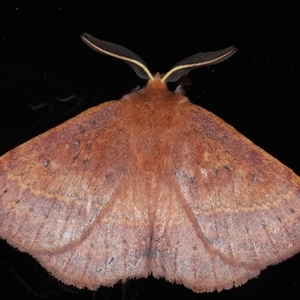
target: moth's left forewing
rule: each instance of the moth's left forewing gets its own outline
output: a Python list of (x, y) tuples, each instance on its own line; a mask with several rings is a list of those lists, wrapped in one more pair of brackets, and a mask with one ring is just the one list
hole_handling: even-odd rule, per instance
[(241, 265), (262, 269), (271, 264), (277, 263), (299, 252), (300, 248), (300, 179), (294, 172), (240, 134), (232, 127), (211, 113), (197, 106), (193, 106), (188, 123), (189, 133), (182, 139), (177, 158), (176, 176), (182, 194), (192, 213), (198, 227), (194, 229), (201, 231), (207, 244), (222, 256), (227, 258)]

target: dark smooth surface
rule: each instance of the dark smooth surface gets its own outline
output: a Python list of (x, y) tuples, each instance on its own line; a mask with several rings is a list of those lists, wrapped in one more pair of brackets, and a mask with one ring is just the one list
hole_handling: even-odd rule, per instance
[[(1, 154), (90, 107), (108, 100), (119, 99), (138, 85), (143, 86), (145, 82), (137, 77), (132, 69), (120, 61), (94, 52), (83, 43), (79, 36), (83, 32), (87, 32), (98, 38), (125, 46), (141, 56), (153, 73), (166, 72), (178, 61), (197, 52), (216, 51), (235, 44), (239, 50), (230, 60), (218, 65), (192, 71), (189, 77), (192, 84), (186, 93), (191, 101), (200, 105), (215, 113), (261, 147), (300, 174), (299, 146), (298, 139), (299, 117), (298, 107), (299, 95), (300, 48), (298, 39), (300, 24), (300, 4), (295, 1), (271, 1), (263, 7), (260, 2), (244, 1), (237, 5), (212, 1), (207, 4), (195, 4), (191, 0), (163, 7), (160, 2), (152, 1), (145, 5), (120, 1), (93, 1), (75, 6), (46, 5), (43, 1), (37, 5), (1, 5), (0, 74), (0, 150)], [(300, 299), (300, 255), (276, 266), (270, 267), (259, 276), (241, 287), (219, 293), (196, 294), (184, 287), (151, 278), (130, 281), (126, 290), (125, 299), (244, 299), (258, 297), (283, 297), (290, 299)], [(54, 299), (113, 299), (121, 299), (122, 287), (119, 283), (114, 288), (100, 288), (97, 293), (67, 289), (50, 276), (32, 259), (0, 241), (0, 255), (1, 299), (40, 299), (42, 295)], [(68, 102), (57, 101), (57, 97), (66, 97), (71, 95), (76, 96)], [(172, 84), (169, 89), (175, 89), (176, 85)]]

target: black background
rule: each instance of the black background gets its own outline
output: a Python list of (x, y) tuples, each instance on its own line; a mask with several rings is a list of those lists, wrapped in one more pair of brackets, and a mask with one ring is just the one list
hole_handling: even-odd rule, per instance
[[(207, 4), (187, 0), (176, 3), (165, 4), (161, 1), (82, 1), (77, 4), (47, 4), (46, 0), (35, 4), (1, 4), (0, 15), (0, 153), (4, 153), (13, 147), (77, 114), (87, 108), (108, 100), (119, 99), (138, 85), (142, 86), (146, 83), (137, 77), (127, 65), (115, 59), (95, 53), (83, 43), (79, 37), (82, 32), (87, 32), (101, 39), (117, 43), (130, 49), (143, 58), (152, 72), (166, 73), (174, 63), (194, 53), (217, 50), (233, 45), (237, 45), (238, 51), (232, 58), (222, 64), (193, 71), (189, 75), (193, 85), (186, 92), (191, 101), (208, 109), (225, 120), (258, 145), (300, 174), (299, 145), (299, 67), (300, 49), (299, 43), (300, 15), (300, 4), (296, 1), (240, 1), (238, 5), (225, 1), (211, 1)], [(300, 299), (300, 255), (276, 266), (270, 267), (259, 276), (241, 287), (219, 293), (196, 294), (182, 286), (151, 278), (129, 281), (125, 299), (233, 299), (276, 296), (291, 299)], [(117, 284), (112, 288), (100, 288), (97, 293), (76, 290), (68, 291), (47, 274), (34, 260), (0, 241), (0, 274), (3, 279), (0, 283), (0, 299), (40, 299), (43, 295), (55, 299), (121, 299), (121, 285)], [(74, 95), (73, 99), (67, 102), (58, 101), (57, 97), (64, 97)], [(170, 90), (177, 86), (171, 85)]]

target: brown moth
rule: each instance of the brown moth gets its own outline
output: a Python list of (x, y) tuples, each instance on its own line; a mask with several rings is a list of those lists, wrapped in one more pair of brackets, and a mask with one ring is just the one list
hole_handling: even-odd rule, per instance
[(196, 292), (220, 290), (238, 286), (259, 274), (262, 269), (292, 256), (300, 251), (300, 179), (295, 173), (240, 134), (235, 129), (213, 114), (198, 106), (191, 104), (179, 88), (174, 92), (168, 91), (165, 82), (176, 81), (190, 69), (222, 62), (236, 51), (235, 47), (208, 53), (198, 53), (179, 62), (165, 75), (152, 75), (140, 57), (124, 47), (96, 39), (84, 32), (81, 37), (90, 47), (99, 52), (116, 57), (128, 63), (141, 78), (149, 79), (146, 87), (126, 95), (120, 100), (110, 101), (90, 109), (8, 152), (0, 158), (0, 237), (20, 250), (29, 253), (57, 278), (67, 284), (94, 290), (101, 286), (111, 286), (121, 280), (148, 276), (163, 277), (168, 281), (182, 284)]

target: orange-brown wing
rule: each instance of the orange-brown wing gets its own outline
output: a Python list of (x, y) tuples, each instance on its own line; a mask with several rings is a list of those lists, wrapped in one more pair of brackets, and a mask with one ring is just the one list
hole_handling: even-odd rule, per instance
[[(95, 289), (100, 285), (111, 285), (121, 279), (138, 276), (147, 276), (149, 268), (146, 254), (149, 247), (149, 227), (147, 217), (141, 215), (142, 208), (127, 203), (127, 198), (132, 199), (133, 192), (128, 186), (128, 178), (124, 181), (127, 172), (128, 140), (120, 125), (123, 104), (117, 101), (112, 101), (91, 109), (61, 125), (37, 137), (9, 152), (0, 158), (0, 237), (7, 240), (12, 245), (32, 255), (57, 278), (68, 284)], [(129, 215), (142, 226), (138, 229), (131, 227)], [(133, 208), (130, 212), (122, 207), (124, 203)], [(126, 219), (129, 223), (126, 228)], [(121, 193), (125, 190), (127, 194)]]
[(236, 130), (214, 115), (199, 107), (191, 105), (190, 109), (186, 111), (186, 126), (180, 138), (181, 142), (174, 157), (175, 166), (174, 170), (179, 191), (175, 199), (180, 203), (182, 214), (181, 221), (175, 226), (169, 226), (169, 232), (166, 239), (173, 247), (167, 255), (172, 261), (166, 271), (156, 268), (153, 273), (160, 277), (164, 272), (169, 275), (169, 280), (175, 280), (183, 283), (197, 292), (219, 290), (241, 284), (258, 274), (260, 270), (271, 264), (275, 264), (299, 252), (300, 248), (300, 179), (295, 173), (240, 134)]

